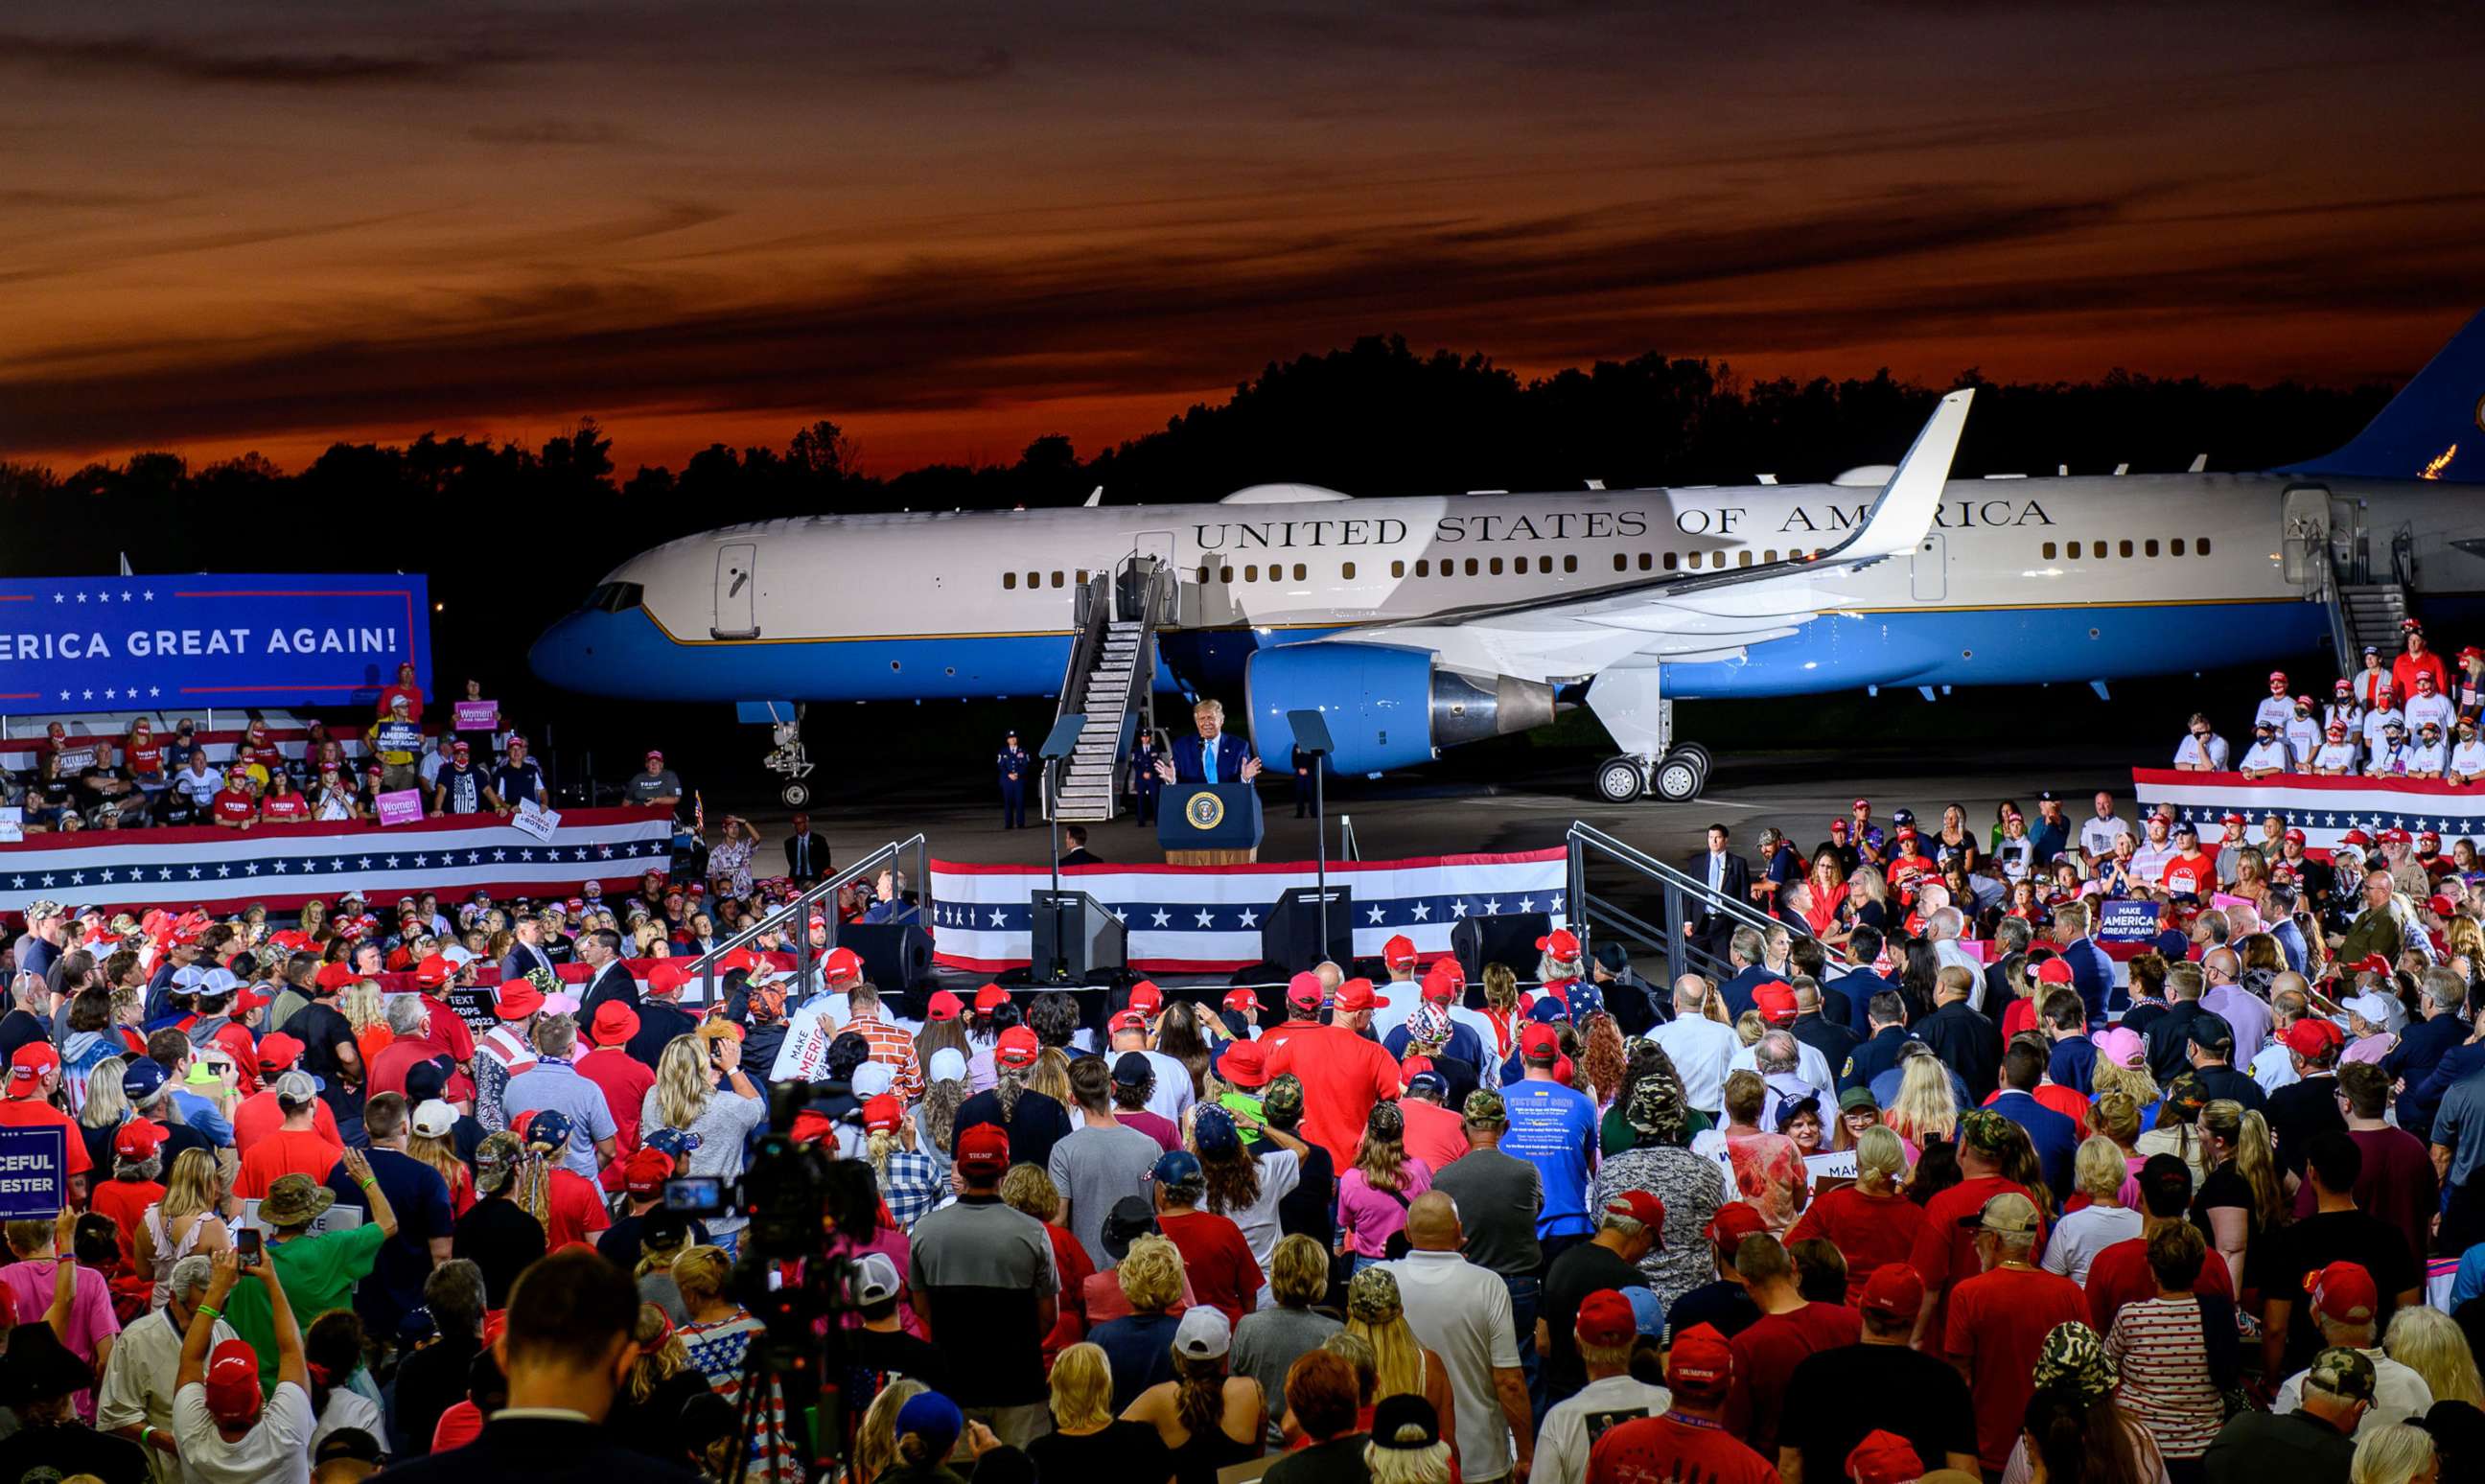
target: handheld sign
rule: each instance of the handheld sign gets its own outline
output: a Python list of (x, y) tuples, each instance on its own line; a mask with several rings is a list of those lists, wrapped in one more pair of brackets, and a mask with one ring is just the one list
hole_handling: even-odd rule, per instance
[(479, 986), (458, 986), (447, 989), (445, 996), (447, 1003), (473, 1033), (480, 1034), (496, 1029), (501, 1023), (496, 1012), (497, 998), (493, 990)]
[(2094, 936), (2100, 943), (2139, 944), (2153, 941), (2159, 932), (2160, 915), (2158, 905), (2146, 900), (2110, 899), (2099, 902), (2098, 923)]
[(0, 1220), (51, 1220), (63, 1210), (66, 1187), (66, 1130), (58, 1126), (0, 1127)]
[(382, 752), (418, 754), (423, 751), (423, 739), (421, 728), (413, 723), (390, 721), (379, 724), (375, 729), (374, 740), (375, 750)]
[(496, 701), (457, 701), (453, 708), (453, 729), (459, 731), (493, 731), (498, 729), (498, 704)]
[(419, 821), (424, 816), (420, 792), (414, 788), (378, 793), (375, 797), (379, 824), (384, 827)]
[(522, 800), (508, 821), (512, 827), (540, 840), (549, 841), (558, 828), (561, 817), (560, 811), (546, 811), (533, 800)]

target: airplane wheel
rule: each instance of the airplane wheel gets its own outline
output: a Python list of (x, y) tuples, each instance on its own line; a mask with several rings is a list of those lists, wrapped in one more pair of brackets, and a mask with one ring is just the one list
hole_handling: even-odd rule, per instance
[(1713, 770), (1713, 756), (1705, 746), (1694, 741), (1687, 741), (1678, 744), (1673, 750), (1674, 754), (1695, 756), (1703, 776)]
[(1656, 765), (1650, 778), (1650, 790), (1663, 802), (1674, 804), (1687, 803), (1698, 797), (1705, 783), (1707, 770), (1695, 758), (1678, 752), (1669, 755)]
[(1598, 770), (1596, 782), (1599, 796), (1610, 804), (1626, 804), (1640, 797), (1646, 788), (1646, 778), (1637, 759), (1626, 756), (1617, 756), (1606, 761)]
[(788, 808), (801, 809), (809, 803), (811, 795), (807, 785), (801, 783), (788, 783), (780, 791), (781, 802)]

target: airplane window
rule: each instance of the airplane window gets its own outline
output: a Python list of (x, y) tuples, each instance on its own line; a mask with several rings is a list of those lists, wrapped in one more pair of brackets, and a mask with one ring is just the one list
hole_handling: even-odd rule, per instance
[(1778, 559), (1778, 554), (1773, 548), (1763, 551), (1763, 561), (1774, 563)]
[(2082, 543), (2078, 541), (2070, 541), (2066, 546), (2067, 557), (2071, 560), (2080, 560), (2082, 553)]
[(1406, 575), (1406, 563), (1401, 560), (1394, 560), (1391, 563), (1391, 575), (1393, 579), (1403, 579)]
[(1344, 562), (1341, 566), (1341, 579), (1347, 581), (1352, 581), (1355, 578), (1356, 568), (1355, 563), (1352, 562)]
[(1197, 570), (1196, 582), (1204, 585), (1212, 580), (1212, 568), (1203, 563)]
[(1076, 572), (1076, 584), (1082, 587), (1086, 586), (1090, 579), (1090, 572), (1084, 569), (1080, 569)]
[(1244, 582), (1256, 582), (1258, 578), (1258, 569), (1256, 564), (1247, 564), (1244, 570)]
[(1294, 568), (1294, 579), (1298, 582), (1307, 580), (1307, 566), (1303, 563), (1295, 563)]
[(2186, 542), (2184, 538), (2176, 537), (2171, 539), (2171, 555), (2174, 557), (2183, 557), (2186, 553)]
[[(1465, 574), (1471, 576), (1477, 575), (1479, 570), (1479, 563), (1476, 558), (1466, 558), (1464, 563)], [(1496, 561), (1496, 569), (1499, 564)]]
[(1503, 570), (1503, 559), (1496, 557), (1489, 559), (1488, 569), (1491, 575), (1500, 575)]
[(1430, 565), (1429, 559), (1418, 559), (1415, 564), (1415, 575), (1419, 578), (1430, 576)]
[[(1669, 551), (1663, 554), (1663, 566), (1665, 570), (1672, 571), (1679, 569), (1679, 558), (1677, 553)], [(1642, 564), (1644, 570), (1647, 565), (1647, 554), (1642, 553)]]
[(1748, 567), (1752, 565), (1754, 559), (1751, 550), (1745, 549), (1738, 554), (1738, 566)]
[(2196, 554), (2204, 557), (2211, 554), (2211, 539), (2204, 536), (2197, 539), (2196, 546)]
[(1002, 577), (1002, 585), (1005, 590), (1014, 590), (1017, 586), (1016, 572), (1003, 572)]
[(2160, 554), (2160, 542), (2155, 538), (2149, 538), (2144, 541), (2144, 555), (2149, 558), (2157, 558)]
[(1704, 554), (1700, 549), (1694, 549), (1688, 553), (1687, 560), (1689, 566), (1695, 570), (1701, 569), (1703, 565)]
[(1628, 559), (1625, 554), (1617, 552), (1614, 557), (1614, 568), (1618, 573), (1626, 570)]
[(1042, 587), (1042, 574), (1038, 572), (1028, 572), (1026, 579), (1026, 587), (1031, 590)]
[(1235, 581), (1232, 568), (1220, 568), (1218, 575), (1218, 581), (1223, 584), (1231, 584)]
[(599, 585), (591, 591), (584, 605), (587, 608), (609, 613), (621, 613), (640, 608), (643, 603), (643, 585), (630, 581)]
[(2048, 561), (2057, 559), (2058, 549), (2057, 544), (2049, 541), (2042, 544), (2041, 549), (2041, 559)]
[(1563, 570), (1567, 573), (1575, 573), (1577, 569), (1577, 558), (1573, 555), (1566, 555), (1563, 559)]
[(2134, 542), (2127, 538), (2118, 541), (2119, 555), (2123, 558), (2128, 559), (2134, 556), (2135, 551)]

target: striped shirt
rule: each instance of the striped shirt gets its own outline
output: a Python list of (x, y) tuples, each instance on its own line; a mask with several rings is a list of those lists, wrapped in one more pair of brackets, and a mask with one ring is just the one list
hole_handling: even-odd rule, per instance
[(925, 1089), (916, 1056), (914, 1038), (904, 1031), (871, 1014), (859, 1014), (839, 1030), (838, 1034), (851, 1032), (862, 1035), (868, 1045), (868, 1059), (890, 1066), (892, 1077), (891, 1093), (903, 1103), (911, 1104), (920, 1099)]
[(2167, 1459), (2184, 1460), (2201, 1457), (2226, 1421), (2222, 1395), (2209, 1377), (2202, 1311), (2197, 1298), (2155, 1298), (2127, 1304), (2118, 1313), (2106, 1342), (2107, 1355), (2120, 1369), (2119, 1404), (2147, 1428)]
[[(693, 1367), (704, 1375), (715, 1392), (733, 1407), (738, 1417), (744, 1405), (743, 1388), (749, 1383), (743, 1366), (751, 1345), (765, 1335), (764, 1325), (746, 1312), (737, 1311), (732, 1318), (709, 1323), (692, 1322), (677, 1328)], [(782, 1390), (774, 1376), (763, 1382), (767, 1388), (758, 1424), (753, 1433), (747, 1479), (755, 1483), (799, 1484), (806, 1472), (799, 1448), (792, 1440)]]

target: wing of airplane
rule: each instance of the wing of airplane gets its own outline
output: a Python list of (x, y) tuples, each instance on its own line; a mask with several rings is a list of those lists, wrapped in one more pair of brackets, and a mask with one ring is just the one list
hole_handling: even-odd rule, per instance
[(1945, 396), (1857, 527), (1836, 545), (1815, 554), (1740, 567), (1659, 574), (1583, 591), (1451, 610), (1419, 619), (1361, 629), (1345, 641), (1423, 646), (1454, 668), (1548, 681), (1585, 679), (1632, 655), (1682, 662), (1723, 657), (1750, 645), (1792, 634), (1805, 620), (1841, 605), (1836, 576), (1917, 549), (1932, 526), (1973, 394), (1970, 388)]

